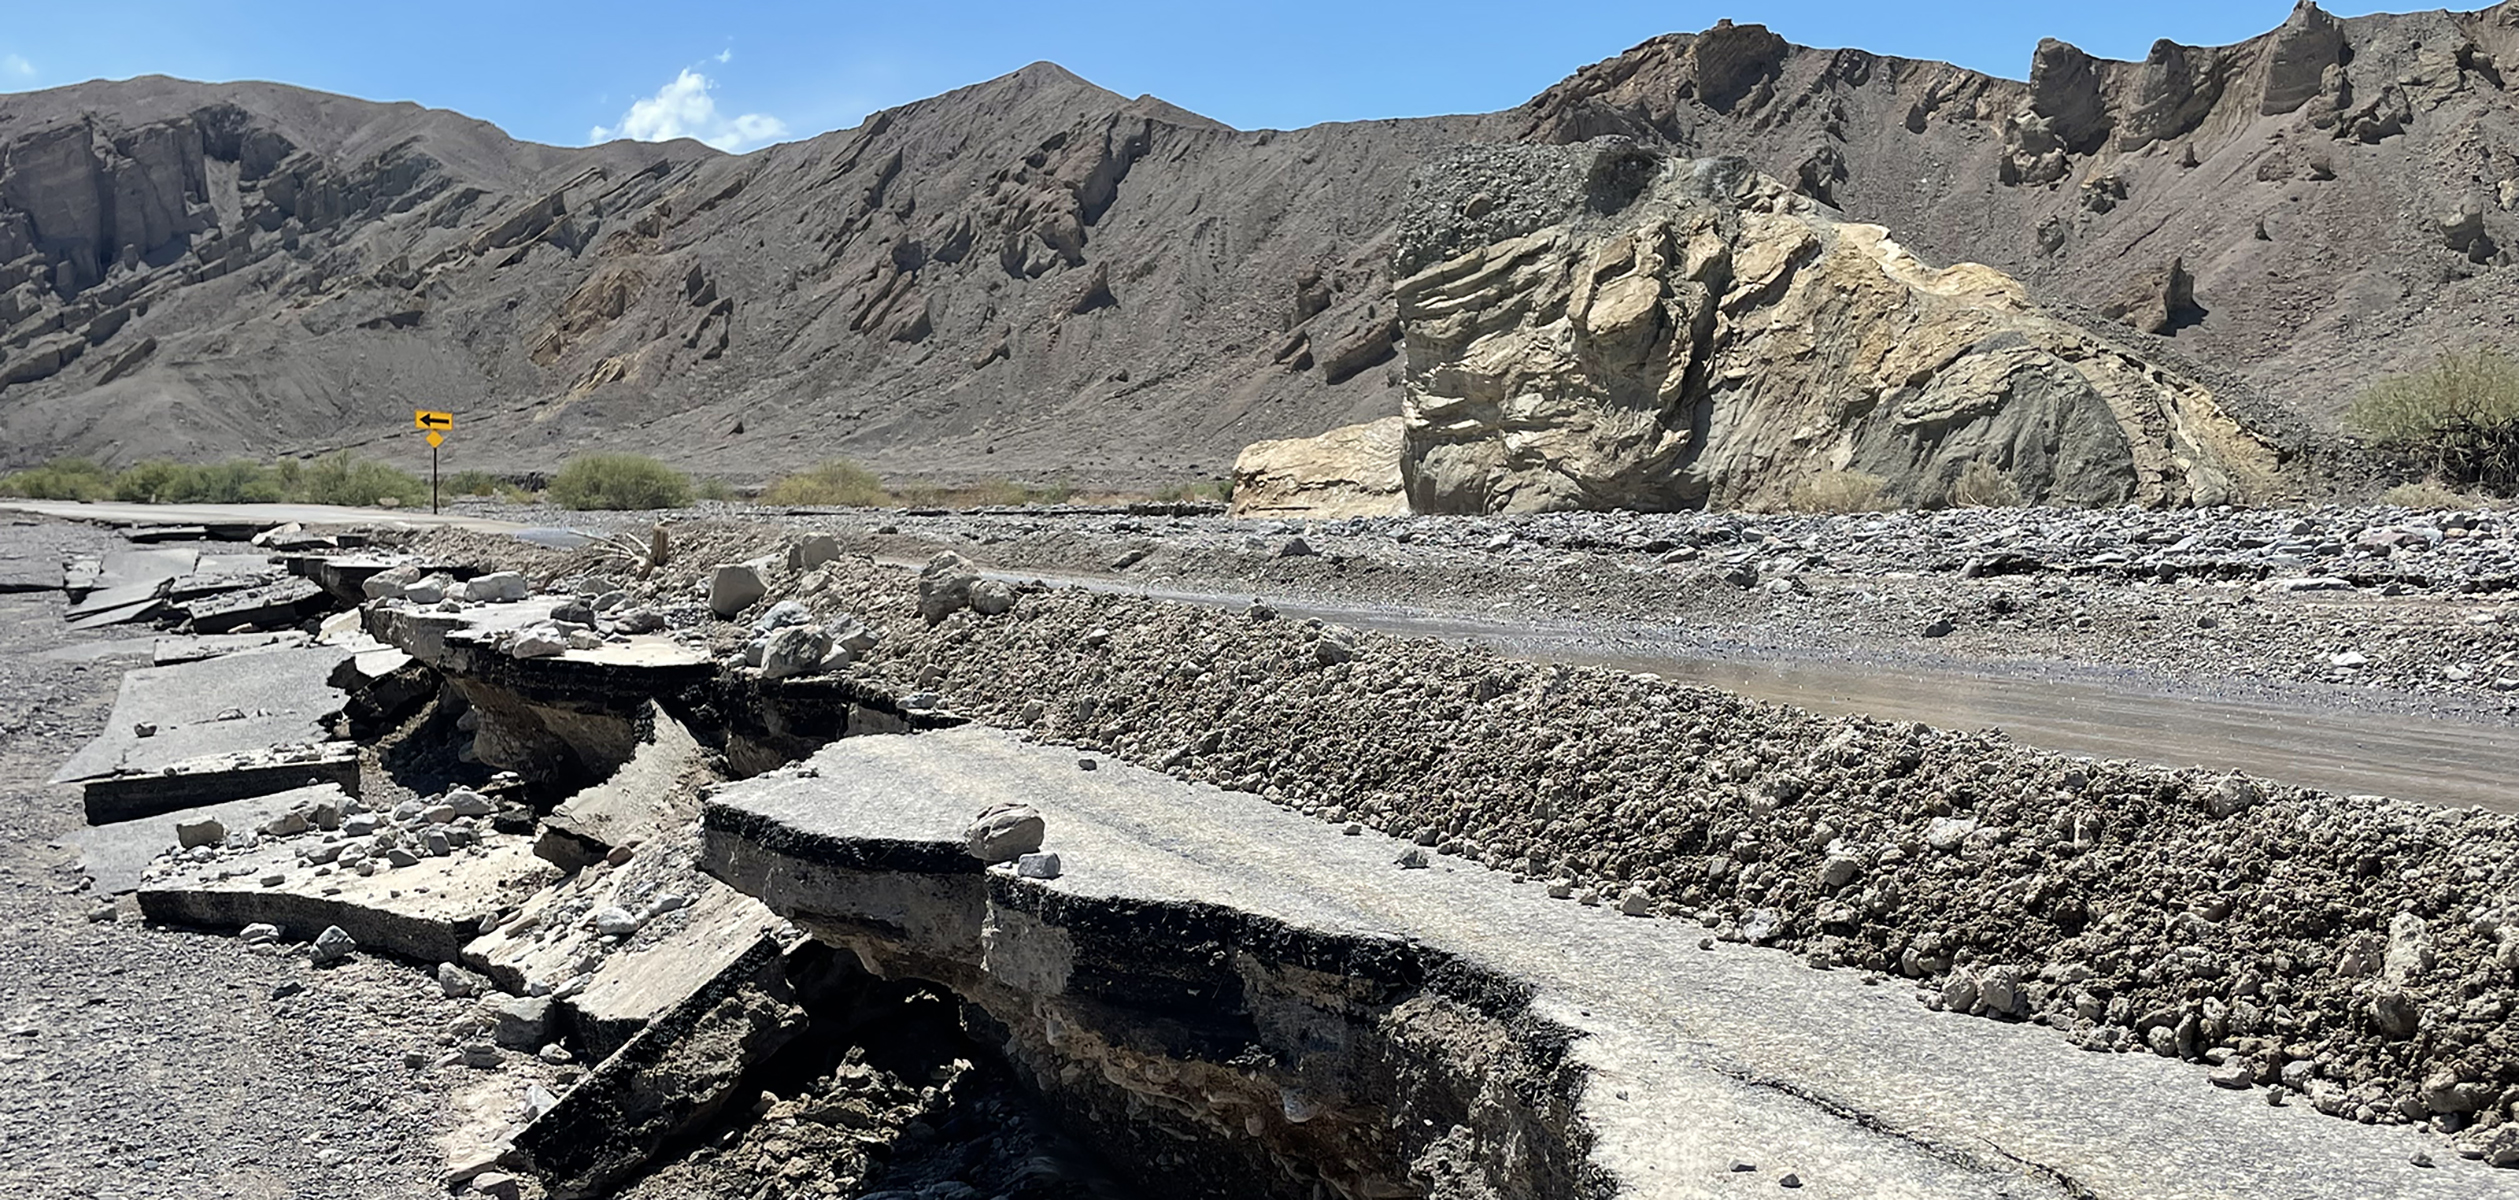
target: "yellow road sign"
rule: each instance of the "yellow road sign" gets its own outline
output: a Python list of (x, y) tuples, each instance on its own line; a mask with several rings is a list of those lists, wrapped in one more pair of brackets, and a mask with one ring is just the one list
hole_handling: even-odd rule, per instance
[(415, 410), (415, 428), (423, 430), (452, 430), (454, 423), (453, 413), (425, 410)]
[(428, 443), (434, 448), (442, 445), (444, 438), (444, 434), (436, 430), (431, 430), (426, 435)]

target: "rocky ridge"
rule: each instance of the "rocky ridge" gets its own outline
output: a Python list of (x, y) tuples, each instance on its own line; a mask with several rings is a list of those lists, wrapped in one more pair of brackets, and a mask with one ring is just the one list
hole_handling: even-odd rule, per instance
[(744, 480), (843, 453), (893, 473), (947, 478), (1068, 471), (1082, 483), (1220, 475), (1240, 446), (1393, 415), (1400, 406), (1393, 254), (1410, 173), (1466, 143), (1575, 142), (1613, 133), (1675, 156), (1732, 155), (1938, 262), (1978, 261), (2014, 276), (2040, 301), (2124, 318), (2137, 345), (2229, 368), (2202, 378), (2225, 398), (2252, 384), (2274, 413), (2325, 424), (2360, 381), (2514, 329), (2502, 296), (2519, 195), (2519, 127), (2501, 66), (2519, 53), (2519, 6), (2337, 20), (2305, 7), (2281, 30), (2231, 48), (2159, 45), (2144, 63), (2107, 63), (2056, 42), (2040, 49), (2027, 84), (1853, 50), (1799, 49), (1750, 24), (1656, 39), (1587, 69), (1508, 113), (1236, 132), (1154, 99), (1115, 97), (1047, 64), (874, 116), (859, 127), (732, 158), (686, 142), (563, 149), (519, 144), (458, 115), (258, 84), (96, 83), (0, 98), (0, 414), (18, 463), (73, 451), (111, 460), (358, 447), (418, 458), (403, 409), (455, 409), (465, 464), (521, 472), (636, 429), (638, 448)]

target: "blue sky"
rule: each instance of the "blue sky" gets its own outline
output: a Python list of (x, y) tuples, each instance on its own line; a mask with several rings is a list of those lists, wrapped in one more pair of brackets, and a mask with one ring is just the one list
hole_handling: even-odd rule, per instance
[[(1353, 2), (1011, 3), (477, 3), (305, 5), (0, 0), (0, 92), (152, 73), (211, 80), (266, 79), (380, 100), (411, 100), (480, 117), (528, 140), (578, 145), (601, 136), (696, 136), (733, 150), (855, 125), (865, 114), (1050, 59), (1120, 94), (1150, 93), (1243, 128), (1508, 108), (1573, 71), (1659, 33), (1702, 29), (1721, 17), (1765, 23), (1795, 42), (1949, 61), (2020, 78), (2039, 37), (2055, 35), (2105, 57), (2139, 58), (2159, 36), (2199, 45), (2233, 42), (2279, 25), (2291, 0), (2142, 0), (2057, 6), (1987, 0), (1727, 3), (1560, 0), (1386, 4)], [(2337, 5), (2330, 10), (2348, 16), (2377, 6)]]

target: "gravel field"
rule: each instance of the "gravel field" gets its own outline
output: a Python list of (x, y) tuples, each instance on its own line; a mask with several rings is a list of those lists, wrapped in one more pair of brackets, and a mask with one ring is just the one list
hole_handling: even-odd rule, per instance
[[(404, 1066), (405, 1051), (436, 1048), (426, 1032), (448, 1014), (436, 985), (418, 968), (366, 956), (330, 970), (315, 971), (302, 957), (264, 956), (231, 938), (147, 928), (128, 904), (100, 912), (64, 839), (81, 823), (76, 789), (40, 783), (105, 722), (122, 667), (145, 664), (145, 656), (78, 659), (50, 653), (131, 636), (130, 631), (67, 632), (60, 594), (0, 595), (0, 829), (0, 928), (6, 947), (0, 977), (0, 1182), (24, 1197), (416, 1197), (442, 1194), (437, 1134), (452, 1080)], [(46, 524), (5, 528), (12, 548), (96, 552), (113, 539), (85, 526)]]

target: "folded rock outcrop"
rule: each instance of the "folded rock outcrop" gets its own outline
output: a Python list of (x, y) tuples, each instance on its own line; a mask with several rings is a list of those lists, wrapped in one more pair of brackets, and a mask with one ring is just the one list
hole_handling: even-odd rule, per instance
[[(1408, 360), (1401, 470), (1410, 509), (1432, 513), (1782, 506), (1828, 475), (1859, 472), (1887, 503), (1948, 504), (1962, 476), (1993, 471), (2028, 503), (2203, 505), (2247, 498), (2265, 488), (2277, 456), (2221, 410), (2211, 389), (2116, 339), (2040, 309), (2015, 279), (1976, 263), (1933, 269), (1873, 225), (1854, 222), (1731, 159), (1673, 159), (1615, 138), (1577, 146), (1470, 150), (1428, 171), (1401, 226), (1397, 294)], [(1307, 485), (1281, 478), (1289, 453), (1280, 442), (1246, 456), (1246, 476), (1297, 496)], [(1350, 454), (1314, 459), (1344, 478), (1367, 473)], [(1314, 444), (1364, 447), (1370, 440), (1348, 429)]]

